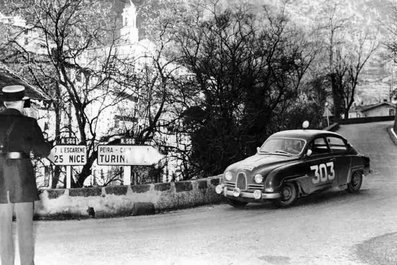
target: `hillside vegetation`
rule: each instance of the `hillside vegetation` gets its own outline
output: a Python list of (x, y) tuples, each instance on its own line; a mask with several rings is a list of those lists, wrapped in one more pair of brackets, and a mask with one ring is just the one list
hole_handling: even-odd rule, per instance
[[(359, 30), (367, 30), (379, 43), (379, 47), (366, 64), (360, 76), (355, 99), (357, 104), (370, 104), (389, 99), (389, 93), (396, 89), (396, 73), (393, 74), (396, 70), (391, 57), (390, 51), (387, 50), (385, 44), (394, 37), (390, 35), (389, 26), (394, 23), (396, 18), (395, 5), (394, 1), (384, 0), (358, 0), (340, 1), (336, 0), (326, 1), (296, 0), (291, 0), (287, 6), (287, 11), (295, 23), (302, 25), (306, 28), (317, 28), (322, 21), (329, 19), (326, 15), (328, 6), (339, 5), (336, 16), (341, 19), (347, 19), (350, 29), (341, 36), (342, 39), (348, 39)], [(281, 1), (257, 0), (257, 4), (263, 4), (280, 5)]]

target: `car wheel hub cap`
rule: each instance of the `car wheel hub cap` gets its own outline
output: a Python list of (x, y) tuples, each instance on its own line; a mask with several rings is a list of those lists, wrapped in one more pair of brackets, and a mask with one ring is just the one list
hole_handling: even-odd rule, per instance
[(283, 198), (284, 200), (288, 200), (289, 199), (291, 195), (291, 191), (290, 190), (286, 188), (286, 189), (283, 190)]
[(358, 176), (356, 175), (353, 179), (353, 184), (352, 182), (353, 186), (357, 187), (355, 186), (358, 186), (360, 183), (360, 176)]

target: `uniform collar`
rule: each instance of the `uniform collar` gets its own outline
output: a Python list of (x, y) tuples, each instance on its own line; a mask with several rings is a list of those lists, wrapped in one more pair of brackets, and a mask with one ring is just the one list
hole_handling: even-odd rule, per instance
[(11, 108), (6, 108), (6, 109), (0, 112), (1, 115), (6, 115), (21, 116), (22, 114), (19, 110)]

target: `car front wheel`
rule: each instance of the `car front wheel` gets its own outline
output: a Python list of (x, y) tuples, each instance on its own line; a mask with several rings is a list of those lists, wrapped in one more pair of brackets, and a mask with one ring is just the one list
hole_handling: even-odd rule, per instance
[(352, 175), (350, 183), (348, 183), (347, 191), (351, 193), (354, 193), (359, 191), (361, 187), (363, 181), (363, 177), (361, 172), (356, 172)]
[(291, 182), (286, 182), (288, 183), (284, 183), (280, 191), (281, 197), (275, 200), (274, 202), (277, 207), (288, 207), (294, 204), (296, 201), (298, 197), (298, 193), (297, 188), (295, 184)]

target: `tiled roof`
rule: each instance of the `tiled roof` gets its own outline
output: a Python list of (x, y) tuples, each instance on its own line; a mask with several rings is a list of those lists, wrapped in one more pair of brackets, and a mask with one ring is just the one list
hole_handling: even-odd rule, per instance
[(31, 85), (25, 80), (21, 77), (14, 73), (10, 70), (3, 64), (0, 63), (0, 88), (1, 88), (8, 85), (13, 85), (17, 84), (22, 85), (25, 87), (26, 91), (25, 93), (27, 97), (34, 99), (45, 100), (49, 100), (49, 98), (37, 88)]

